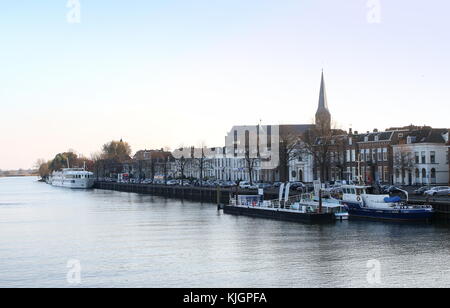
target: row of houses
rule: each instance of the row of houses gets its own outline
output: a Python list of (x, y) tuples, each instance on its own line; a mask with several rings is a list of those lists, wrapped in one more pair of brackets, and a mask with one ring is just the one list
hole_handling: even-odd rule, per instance
[(368, 183), (411, 185), (450, 184), (450, 171), (449, 160), (450, 154), (449, 129), (440, 129), (424, 126), (393, 127), (382, 131), (375, 129), (371, 132), (344, 131), (331, 128), (331, 114), (329, 110), (323, 73), (322, 74), (318, 106), (314, 124), (276, 125), (244, 125), (232, 127), (225, 137), (224, 147), (182, 148), (171, 152), (163, 150), (143, 150), (136, 153), (133, 158), (123, 164), (123, 171), (139, 179), (150, 178), (166, 179), (183, 177), (188, 178), (230, 181), (268, 182), (283, 181), (298, 181), (309, 183), (315, 180), (328, 181), (352, 181), (361, 176)]

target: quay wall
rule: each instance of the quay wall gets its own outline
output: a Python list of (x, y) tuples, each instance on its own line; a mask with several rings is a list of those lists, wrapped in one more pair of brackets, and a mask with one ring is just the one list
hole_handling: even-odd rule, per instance
[[(95, 182), (94, 188), (124, 192), (129, 192), (159, 196), (164, 197), (212, 203), (214, 203), (222, 205), (229, 204), (230, 194), (234, 193), (252, 195), (256, 192), (239, 189), (237, 191), (236, 188), (223, 188), (199, 187), (190, 187), (157, 185), (141, 184), (118, 183), (110, 182)], [(276, 199), (278, 195), (271, 193), (266, 193), (264, 198), (271, 199)]]

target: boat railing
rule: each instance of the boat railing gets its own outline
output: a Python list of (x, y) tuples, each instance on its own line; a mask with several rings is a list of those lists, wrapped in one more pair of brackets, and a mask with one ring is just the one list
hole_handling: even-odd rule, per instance
[[(292, 209), (292, 205), (296, 203), (305, 204), (315, 201), (313, 193), (303, 193), (303, 194), (291, 196), (286, 200), (281, 200), (277, 199), (267, 200), (252, 205), (254, 207), (260, 207), (276, 209), (285, 209), (289, 210)], [(240, 204), (238, 200), (234, 197), (230, 197), (230, 206), (249, 206), (251, 205)], [(321, 210), (325, 213), (332, 212), (335, 210), (325, 207)], [(314, 207), (313, 203), (307, 207)], [(301, 211), (301, 206), (297, 210)]]
[[(262, 204), (264, 207), (277, 209), (278, 208), (290, 209), (293, 204), (300, 202), (306, 202), (313, 201), (314, 199), (314, 195), (309, 193), (303, 193), (305, 194), (291, 196), (286, 200), (273, 199), (264, 201)], [(235, 205), (236, 201), (234, 200), (233, 204)]]

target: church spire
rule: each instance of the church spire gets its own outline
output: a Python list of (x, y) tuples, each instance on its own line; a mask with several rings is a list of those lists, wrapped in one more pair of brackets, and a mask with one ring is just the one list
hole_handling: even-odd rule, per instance
[(320, 111), (324, 110), (328, 111), (328, 106), (326, 92), (325, 86), (323, 69), (322, 68), (321, 84), (320, 88), (319, 101), (318, 111)]
[(325, 86), (323, 68), (322, 70), (321, 83), (319, 97), (318, 108), (316, 114), (316, 126), (320, 127), (322, 129), (329, 130), (331, 127), (331, 115), (329, 111)]

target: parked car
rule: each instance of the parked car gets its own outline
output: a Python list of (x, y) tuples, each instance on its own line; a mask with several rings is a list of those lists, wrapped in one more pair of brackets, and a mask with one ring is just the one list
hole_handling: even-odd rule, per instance
[(425, 191), (424, 195), (429, 196), (446, 196), (450, 194), (450, 187), (446, 186), (442, 186), (438, 187), (434, 187), (429, 190)]
[(166, 183), (166, 185), (170, 186), (174, 186), (179, 185), (179, 184), (178, 180), (168, 180)]
[(277, 187), (276, 188), (281, 186), (281, 182), (274, 182), (273, 185), (273, 187)]
[(402, 189), (396, 186), (389, 186), (387, 189), (386, 193), (391, 194), (397, 194), (404, 193)]
[(413, 191), (415, 192), (412, 192), (416, 195), (423, 195), (428, 189), (429, 191), (429, 187), (425, 186), (424, 186), (422, 187), (421, 187)]
[(272, 185), (268, 183), (261, 183), (257, 184), (257, 187), (260, 189), (268, 189), (272, 187)]
[(386, 185), (382, 185), (381, 187), (380, 185), (380, 193), (383, 194), (388, 194), (388, 190), (390, 186)]
[(242, 181), (239, 183), (239, 187), (243, 189), (250, 189), (251, 187), (250, 183), (246, 181)]
[(232, 181), (226, 181), (225, 183), (224, 181), (223, 187), (232, 187), (236, 186), (236, 182)]
[(294, 182), (290, 182), (290, 188), (294, 190), (299, 190), (299, 187), (302, 191), (303, 190), (307, 187), (301, 182), (296, 181)]
[(336, 186), (338, 187), (334, 187), (329, 190), (330, 194), (333, 196), (341, 196), (343, 193), (343, 188), (339, 186), (340, 187)]
[[(183, 180), (182, 182), (182, 186), (187, 186), (185, 187), (190, 186), (192, 185), (189, 180)], [(181, 179), (180, 181), (180, 186), (181, 184)]]

